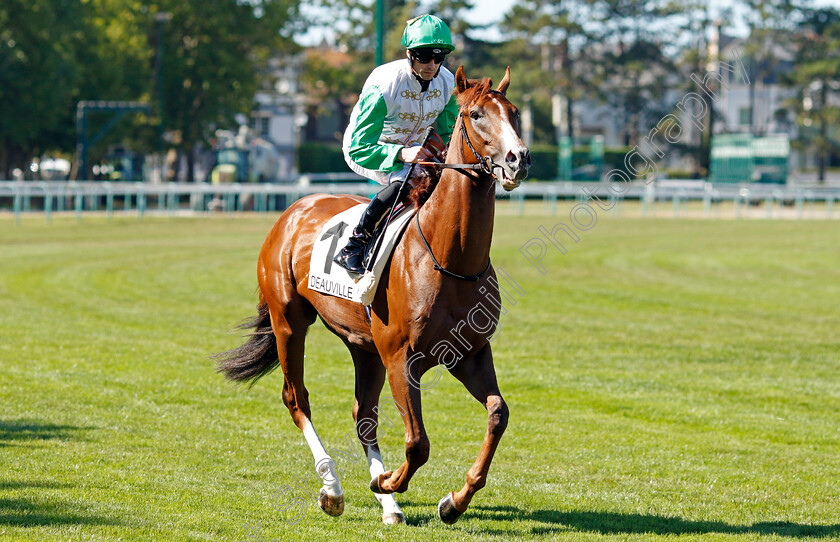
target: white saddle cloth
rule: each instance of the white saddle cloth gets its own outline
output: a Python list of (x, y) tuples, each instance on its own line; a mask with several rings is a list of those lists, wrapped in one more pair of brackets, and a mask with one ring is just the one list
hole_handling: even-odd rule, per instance
[(372, 302), (379, 279), (397, 242), (398, 237), (416, 211), (413, 206), (406, 207), (392, 219), (381, 240), (372, 243), (380, 242), (380, 246), (375, 262), (370, 271), (362, 276), (351, 274), (332, 260), (340, 249), (344, 247), (367, 206), (366, 204), (359, 204), (332, 217), (324, 226), (316, 238), (311, 257), (308, 284), (309, 289), (315, 291), (368, 305)]

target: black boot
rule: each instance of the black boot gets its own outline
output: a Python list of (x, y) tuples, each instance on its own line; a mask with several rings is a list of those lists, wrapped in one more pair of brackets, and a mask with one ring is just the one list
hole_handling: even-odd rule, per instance
[(334, 259), (334, 262), (352, 273), (361, 274), (365, 273), (364, 260), (364, 252), (376, 228), (395, 203), (400, 191), (401, 182), (394, 182), (375, 195), (362, 215), (360, 222), (355, 228), (346, 246), (341, 249)]
[(356, 226), (347, 244), (339, 252), (334, 258), (334, 262), (352, 273), (363, 274), (365, 270), (363, 263), (365, 248), (373, 233), (360, 226)]

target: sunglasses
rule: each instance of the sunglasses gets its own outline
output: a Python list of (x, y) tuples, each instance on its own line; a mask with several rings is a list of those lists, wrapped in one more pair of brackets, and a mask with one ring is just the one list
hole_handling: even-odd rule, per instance
[(422, 64), (426, 64), (433, 60), (435, 63), (440, 64), (444, 61), (446, 57), (446, 53), (434, 53), (430, 51), (420, 50), (411, 50), (411, 56), (418, 62)]

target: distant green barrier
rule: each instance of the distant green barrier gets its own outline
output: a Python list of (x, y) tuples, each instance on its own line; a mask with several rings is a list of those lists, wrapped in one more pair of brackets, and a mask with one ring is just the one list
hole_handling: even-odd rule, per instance
[[(303, 173), (322, 173), (345, 172), (350, 171), (344, 160), (340, 145), (336, 143), (303, 143), (298, 150), (298, 172)], [(531, 165), (528, 178), (534, 180), (549, 181), (558, 180), (558, 147), (554, 145), (539, 144), (531, 146)], [(630, 149), (620, 147), (604, 149), (604, 173), (616, 169), (627, 172), (623, 159)], [(587, 163), (588, 147), (576, 147), (574, 151), (575, 169)]]
[[(531, 146), (531, 167), (529, 171), (529, 179), (546, 181), (551, 180), (558, 180), (558, 146), (552, 145), (539, 144)], [(604, 173), (616, 169), (627, 172), (624, 162), (625, 155), (630, 151), (630, 147), (619, 147), (604, 149), (603, 166)], [(577, 169), (588, 163), (589, 147), (575, 147), (573, 151), (573, 168)]]
[(350, 171), (344, 160), (342, 150), (340, 144), (314, 143), (304, 143), (298, 149), (298, 171), (301, 173), (323, 173), (346, 172)]
[(558, 166), (558, 151), (557, 146), (547, 145), (532, 145), (530, 149), (531, 157), (531, 165), (528, 175), (528, 179), (547, 180), (553, 180), (557, 178)]

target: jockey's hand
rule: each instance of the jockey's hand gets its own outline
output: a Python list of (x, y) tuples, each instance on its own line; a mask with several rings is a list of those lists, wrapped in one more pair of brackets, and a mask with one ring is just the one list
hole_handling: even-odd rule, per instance
[(422, 161), (431, 161), (433, 157), (432, 153), (425, 148), (420, 146), (416, 146), (412, 147), (403, 147), (399, 153), (399, 159), (406, 163), (410, 163)]

